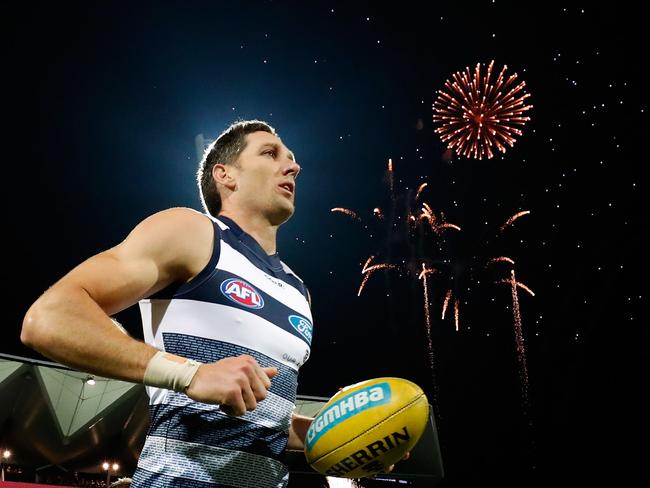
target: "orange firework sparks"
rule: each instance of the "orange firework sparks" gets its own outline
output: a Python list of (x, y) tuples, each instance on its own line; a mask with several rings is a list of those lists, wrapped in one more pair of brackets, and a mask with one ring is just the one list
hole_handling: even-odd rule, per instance
[(380, 208), (374, 208), (373, 211), (375, 217), (381, 220), (383, 220), (384, 217), (382, 212)]
[(428, 293), (428, 275), (438, 271), (433, 268), (427, 268), (423, 262), (422, 265), (422, 270), (417, 278), (422, 280), (423, 286), (424, 305), (428, 352), (430, 361), (433, 380), (434, 393), (433, 396), (433, 405), (437, 414), (438, 406), (438, 392), (437, 383), (435, 380), (435, 359), (432, 341), (431, 328), (431, 320), (429, 308), (430, 308)]
[(429, 342), (429, 351), (431, 356), (431, 360), (433, 361), (430, 328), (430, 321), (429, 304), (428, 293), (427, 276), (432, 270), (425, 269), (425, 265), (426, 264), (422, 263), (422, 270), (417, 278), (423, 280), (424, 297), (425, 317)]
[(417, 200), (426, 186), (429, 184), (425, 182), (420, 185), (416, 193), (415, 200)]
[(360, 285), (357, 296), (359, 297), (361, 294), (365, 286), (371, 275), (372, 274), (364, 274), (364, 276)]
[(454, 303), (454, 310), (455, 328), (457, 332), (459, 329), (459, 302), (458, 298), (455, 298)]
[(438, 271), (434, 268), (426, 268), (424, 263), (422, 263), (422, 270), (419, 274), (417, 279), (421, 279), (429, 274), (431, 274), (436, 272)]
[[(529, 287), (524, 284), (520, 282), (517, 282), (513, 285), (524, 290), (532, 296), (533, 296), (534, 298), (535, 294)], [(502, 280), (496, 281), (495, 284), (508, 284), (512, 285), (512, 280), (510, 279), (504, 279)]]
[(452, 291), (453, 290), (449, 289), (446, 294), (443, 304), (442, 311), (442, 317), (440, 317), (444, 320), (449, 301), (452, 295)]
[(525, 86), (523, 81), (513, 87), (517, 77), (516, 73), (506, 78), (504, 76), (508, 66), (504, 66), (494, 82), (491, 81), (495, 61), (491, 61), (484, 76), (481, 71), (481, 63), (477, 63), (473, 76), (468, 66), (464, 72), (457, 72), (452, 75), (453, 81), (448, 80), (444, 83), (447, 91), (439, 90), (437, 98), (433, 105), (433, 121), (442, 125), (435, 130), (448, 148), (465, 157), (479, 159), (492, 158), (494, 147), (505, 154), (506, 149), (505, 145), (513, 146), (517, 136), (522, 136), (522, 131), (514, 126), (522, 126), (531, 119), (523, 114), (533, 106), (523, 104), (529, 94), (521, 93)]
[(374, 256), (371, 256), (366, 262), (362, 270), (362, 274), (364, 274), (364, 278), (363, 278), (359, 288), (357, 296), (360, 296), (365, 286), (371, 275), (380, 270), (385, 269), (398, 269), (397, 265), (386, 263), (381, 263), (370, 266), (369, 265)]
[(366, 270), (369, 265), (375, 257), (374, 255), (371, 255), (367, 260), (362, 269), (362, 273), (365, 273)]
[(530, 211), (526, 210), (527, 211), (523, 211), (519, 212), (512, 216), (501, 226), (500, 231), (503, 232), (503, 230), (514, 222), (514, 221), (523, 216), (531, 213)]
[(419, 215), (420, 220), (426, 220), (428, 221), (432, 231), (438, 234), (440, 234), (442, 230), (447, 229), (453, 229), (459, 231), (462, 229), (457, 225), (451, 223), (445, 222), (445, 216), (441, 211), (439, 219), (435, 214), (431, 208), (427, 203), (423, 202), (423, 205), (420, 216)]
[(361, 221), (361, 220), (357, 213), (351, 210), (346, 208), (337, 207), (331, 209), (331, 212), (339, 212), (349, 216), (350, 217), (357, 220)]
[(389, 185), (391, 197), (395, 198), (394, 197), (394, 180), (393, 165), (392, 160), (390, 157), (388, 160), (388, 168)]
[(443, 223), (437, 226), (438, 229), (443, 229), (447, 228), (452, 229), (459, 231), (461, 231), (461, 228), (457, 225), (449, 223)]
[(497, 262), (507, 262), (513, 265), (515, 264), (514, 260), (508, 257), (504, 256), (499, 256), (501, 257), (496, 257), (491, 259), (487, 262), (486, 266)]
[(522, 394), (524, 403), (524, 407), (528, 407), (528, 392), (529, 382), (527, 370), (525, 351), (524, 341), (520, 311), (519, 306), (515, 274), (514, 269), (511, 272), (511, 287), (513, 307), (514, 324), (516, 343), (517, 354), (520, 367), (520, 377), (522, 384)]
[(522, 283), (521, 282), (517, 282), (516, 285), (517, 286), (520, 288), (521, 288), (527, 292), (532, 296), (534, 297), (535, 295), (535, 293), (528, 287)]
[(397, 269), (398, 267), (397, 265), (386, 263), (381, 263), (374, 265), (370, 266), (365, 269), (364, 273), (373, 273), (376, 271), (384, 269)]

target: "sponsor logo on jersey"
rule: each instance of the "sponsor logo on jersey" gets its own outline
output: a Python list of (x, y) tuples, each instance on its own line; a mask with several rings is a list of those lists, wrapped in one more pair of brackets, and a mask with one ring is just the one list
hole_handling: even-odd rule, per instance
[(310, 345), (312, 338), (312, 333), (313, 327), (310, 321), (303, 317), (296, 315), (289, 315), (288, 319), (290, 323), (307, 341)]
[(298, 367), (300, 367), (308, 360), (309, 356), (309, 349), (306, 349), (306, 351), (303, 357), (302, 361), (299, 360), (295, 357), (289, 353), (283, 353), (282, 358), (287, 361), (294, 364)]
[(222, 294), (232, 301), (247, 308), (256, 309), (261, 309), (264, 305), (264, 301), (260, 293), (251, 285), (245, 281), (238, 278), (231, 278), (223, 281), (220, 287)]
[(308, 429), (306, 437), (307, 447), (311, 448), (321, 436), (331, 429), (345, 420), (367, 409), (382, 405), (389, 402), (391, 398), (391, 391), (389, 383), (378, 383), (378, 384), (361, 389), (354, 392), (343, 397), (328, 407), (323, 413), (319, 413)]
[(272, 277), (269, 275), (265, 273), (264, 274), (264, 275), (268, 280), (272, 282), (279, 287), (282, 288), (284, 287), (284, 283), (281, 281)]

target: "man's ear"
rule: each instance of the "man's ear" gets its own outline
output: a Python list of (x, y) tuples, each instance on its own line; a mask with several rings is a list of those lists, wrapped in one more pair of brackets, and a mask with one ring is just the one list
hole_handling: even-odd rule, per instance
[(232, 174), (232, 166), (228, 166), (218, 163), (213, 166), (212, 171), (212, 175), (216, 183), (224, 186), (232, 191), (236, 191), (236, 181)]

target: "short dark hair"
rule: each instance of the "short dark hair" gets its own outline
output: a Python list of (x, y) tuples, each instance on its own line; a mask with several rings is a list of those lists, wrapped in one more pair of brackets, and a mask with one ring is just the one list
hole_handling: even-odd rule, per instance
[(222, 204), (220, 195), (211, 172), (215, 164), (237, 164), (239, 156), (247, 146), (246, 135), (258, 131), (263, 131), (277, 136), (275, 129), (266, 122), (258, 120), (241, 120), (233, 123), (225, 130), (219, 136), (205, 151), (197, 172), (197, 182), (200, 190), (201, 200), (204, 208), (212, 217), (217, 217), (221, 209)]

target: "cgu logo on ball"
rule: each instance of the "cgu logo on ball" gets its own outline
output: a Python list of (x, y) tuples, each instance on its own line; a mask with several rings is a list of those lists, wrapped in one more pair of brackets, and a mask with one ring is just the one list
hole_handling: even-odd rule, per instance
[(222, 282), (220, 289), (223, 295), (232, 301), (247, 308), (256, 309), (261, 309), (264, 305), (264, 301), (262, 297), (252, 285), (238, 278), (231, 278)]
[(288, 319), (291, 325), (306, 339), (309, 344), (311, 344), (313, 327), (309, 320), (303, 317), (296, 315), (289, 315)]

